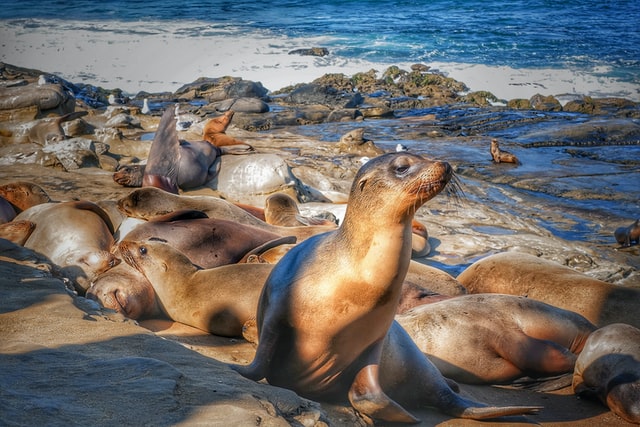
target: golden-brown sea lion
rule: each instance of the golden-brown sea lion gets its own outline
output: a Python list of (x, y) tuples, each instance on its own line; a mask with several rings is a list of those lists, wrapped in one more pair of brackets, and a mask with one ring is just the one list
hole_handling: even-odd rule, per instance
[(221, 336), (241, 336), (243, 324), (256, 315), (258, 300), (263, 284), (274, 266), (269, 264), (232, 264), (209, 269), (199, 269), (183, 254), (168, 244), (153, 240), (138, 242), (125, 240), (119, 243), (119, 251), (125, 261), (145, 275), (153, 286), (160, 308), (172, 320)]
[(488, 256), (476, 262), (463, 271), (457, 278), (469, 293), (498, 293), (525, 296), (558, 307), (578, 313), (597, 326), (620, 322), (640, 327), (640, 289), (618, 286), (601, 281), (554, 262), (523, 253), (515, 252), (506, 252)]
[(20, 181), (18, 182), (14, 182), (0, 186), (0, 196), (7, 200), (13, 207), (18, 214), (27, 209), (38, 204), (51, 202), (49, 195), (37, 184), (29, 182)]
[(335, 227), (338, 225), (334, 222), (323, 218), (309, 217), (301, 215), (296, 201), (290, 196), (284, 193), (275, 193), (266, 198), (264, 212), (265, 222), (274, 225), (289, 227), (315, 225), (321, 225)]
[(630, 325), (619, 323), (608, 325), (592, 333), (587, 340), (576, 362), (572, 386), (576, 394), (591, 397), (595, 397), (599, 399), (620, 417), (632, 423), (640, 424), (640, 330)]
[(337, 230), (312, 237), (294, 247), (276, 264), (262, 291), (257, 314), (259, 341), (254, 361), (248, 366), (231, 365), (244, 376), (256, 380), (266, 379), (270, 384), (285, 387), (311, 399), (348, 402), (365, 417), (394, 422), (414, 422), (418, 421), (400, 405), (432, 406), (451, 415), (470, 418), (486, 418), (531, 412), (531, 407), (488, 408), (458, 396), (443, 377), (394, 320), (404, 278), (411, 260), (411, 219), (418, 208), (445, 188), (453, 173), (448, 163), (430, 161), (410, 153), (389, 153), (370, 160), (358, 171), (353, 182), (344, 219)]
[(640, 219), (638, 219), (628, 227), (620, 227), (615, 230), (614, 235), (616, 241), (624, 247), (629, 247), (633, 243), (640, 244)]
[(520, 164), (520, 162), (516, 156), (509, 152), (501, 150), (497, 139), (492, 139), (491, 142), (490, 152), (492, 156), (493, 161), (496, 163), (507, 163)]
[(0, 237), (19, 245), (24, 245), (28, 238), (32, 233), (35, 228), (35, 223), (27, 220), (18, 220), (0, 224)]
[(476, 294), (453, 297), (430, 304), (423, 304), (396, 316), (396, 320), (437, 367), (444, 376), (465, 383), (494, 384), (507, 383), (524, 376), (535, 377), (550, 376), (572, 372), (576, 358), (588, 336), (596, 327), (583, 317), (575, 313), (527, 298), (500, 294)]
[(208, 217), (224, 219), (254, 226), (277, 234), (281, 236), (294, 236), (299, 240), (303, 240), (313, 235), (334, 229), (334, 227), (318, 226), (284, 227), (270, 225), (243, 209), (223, 199), (210, 196), (193, 196), (177, 195), (152, 187), (147, 187), (134, 190), (128, 195), (118, 200), (118, 208), (129, 217), (138, 218), (148, 220), (161, 215), (184, 209), (202, 210)]
[(61, 272), (70, 279), (78, 292), (82, 294), (89, 288), (91, 280), (99, 274), (116, 265), (120, 261), (110, 252), (114, 243), (113, 234), (113, 227), (107, 214), (97, 205), (88, 201), (71, 201), (67, 202), (38, 204), (22, 212), (17, 216), (15, 220), (27, 220), (36, 224), (35, 228), (25, 243), (24, 246), (46, 256), (54, 263), (61, 267)]
[[(233, 117), (234, 113), (232, 110), (228, 110), (221, 116), (208, 120), (203, 129), (203, 139), (216, 147), (223, 147), (234, 146), (238, 148), (243, 146), (243, 151), (248, 152), (254, 151), (254, 148), (250, 145), (242, 141), (236, 139), (226, 134), (225, 132)], [(231, 153), (237, 154), (239, 150), (235, 150)]]

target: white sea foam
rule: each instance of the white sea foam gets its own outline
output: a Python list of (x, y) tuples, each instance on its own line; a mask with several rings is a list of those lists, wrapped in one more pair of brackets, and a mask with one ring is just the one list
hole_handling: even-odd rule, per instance
[[(182, 85), (201, 77), (234, 76), (261, 82), (267, 89), (276, 90), (295, 83), (309, 82), (327, 73), (341, 73), (348, 75), (375, 69), (381, 72), (392, 64), (408, 70), (411, 63), (379, 63), (331, 54), (322, 58), (287, 54), (294, 49), (337, 43), (327, 37), (309, 38), (290, 38), (260, 32), (246, 33), (230, 27), (218, 27), (209, 23), (124, 22), (113, 21), (83, 22), (45, 20), (0, 21), (0, 61), (56, 74), (75, 83), (87, 83), (111, 89), (118, 88), (132, 95), (142, 90), (150, 92), (174, 91)], [(535, 94), (563, 96), (564, 100), (577, 95), (606, 96), (618, 96), (640, 101), (640, 87), (605, 76), (601, 68), (588, 71), (564, 69), (514, 69), (509, 67), (458, 63), (431, 63), (427, 65), (465, 83), (472, 91), (487, 90), (502, 99), (529, 98)]]

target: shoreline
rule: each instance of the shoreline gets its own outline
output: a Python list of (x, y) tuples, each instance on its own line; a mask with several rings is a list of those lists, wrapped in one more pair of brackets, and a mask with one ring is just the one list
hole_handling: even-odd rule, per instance
[[(255, 33), (239, 37), (219, 29), (208, 36), (184, 34), (187, 25), (112, 21), (83, 23), (48, 20), (34, 20), (33, 25), (17, 24), (18, 20), (2, 20), (0, 24), (0, 38), (3, 42), (0, 52), (0, 61), (25, 67), (46, 70), (72, 82), (92, 84), (111, 89), (120, 89), (130, 96), (142, 91), (154, 93), (171, 92), (201, 77), (216, 77), (231, 76), (259, 82), (271, 92), (296, 84), (310, 82), (328, 73), (340, 73), (348, 76), (374, 69), (380, 74), (392, 64), (408, 70), (414, 62), (398, 63), (373, 62), (354, 58), (342, 57), (332, 52), (324, 57), (289, 55), (291, 50), (332, 43), (326, 38), (287, 38)], [(466, 84), (470, 91), (489, 91), (501, 100), (528, 99), (537, 94), (555, 96), (563, 103), (582, 96), (624, 98), (640, 103), (640, 86), (629, 82), (619, 81), (607, 75), (611, 70), (596, 68), (590, 71), (565, 69), (520, 69), (497, 65), (432, 62), (425, 64), (447, 76)]]

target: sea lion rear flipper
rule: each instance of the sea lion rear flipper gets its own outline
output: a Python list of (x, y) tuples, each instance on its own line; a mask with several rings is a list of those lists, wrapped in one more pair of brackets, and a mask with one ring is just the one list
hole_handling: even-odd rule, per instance
[(180, 144), (176, 128), (175, 112), (173, 108), (168, 108), (163, 115), (160, 122), (152, 143), (144, 173), (142, 186), (153, 186), (178, 195), (178, 179), (180, 156)]
[(245, 263), (250, 256), (255, 255), (260, 255), (268, 250), (281, 245), (288, 244), (292, 244), (296, 243), (297, 239), (295, 236), (286, 236), (282, 237), (279, 237), (275, 239), (268, 241), (246, 253), (238, 263)]
[(414, 423), (418, 423), (419, 421), (398, 404), (387, 396), (382, 390), (378, 381), (378, 373), (379, 365), (375, 364), (368, 364), (358, 372), (350, 389), (348, 395), (350, 402), (355, 409), (362, 414), (375, 420), (381, 420), (393, 422)]
[(222, 155), (237, 155), (248, 154), (256, 151), (251, 145), (247, 144), (237, 144), (235, 145), (231, 145), (218, 147)]

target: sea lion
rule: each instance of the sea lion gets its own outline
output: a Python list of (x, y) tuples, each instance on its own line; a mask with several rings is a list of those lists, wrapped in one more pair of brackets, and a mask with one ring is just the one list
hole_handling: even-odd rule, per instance
[[(140, 224), (125, 235), (122, 240), (140, 241), (152, 239), (164, 242), (177, 249), (199, 268), (211, 268), (239, 262), (250, 252), (259, 248), (274, 247), (283, 244), (291, 244), (295, 242), (295, 238), (291, 236), (284, 237), (250, 226), (230, 221), (207, 217), (200, 211), (178, 211)], [(87, 293), (87, 297), (97, 301), (103, 305), (134, 319), (158, 315), (157, 305), (151, 283), (133, 268), (125, 264), (104, 272), (94, 279)], [(121, 256), (116, 249), (115, 256)]]
[(367, 418), (395, 422), (417, 422), (416, 418), (403, 408), (403, 404), (433, 406), (450, 415), (472, 418), (483, 418), (531, 412), (532, 408), (489, 408), (458, 396), (443, 377), (394, 320), (403, 280), (409, 266), (411, 254), (411, 219), (418, 208), (445, 188), (453, 173), (448, 163), (430, 161), (410, 153), (389, 153), (370, 160), (356, 173), (344, 219), (339, 229), (312, 237), (294, 247), (275, 265), (264, 286), (257, 311), (259, 341), (253, 362), (246, 366), (230, 365), (241, 374), (256, 381), (266, 379), (270, 384), (291, 389), (303, 396), (315, 400), (348, 402)]
[(22, 246), (27, 240), (35, 228), (35, 223), (27, 220), (16, 220), (0, 224), (0, 237)]
[(516, 252), (506, 252), (488, 256), (474, 263), (457, 276), (457, 280), (471, 293), (498, 293), (525, 296), (558, 307), (578, 313), (597, 326), (602, 326), (612, 323), (628, 323), (640, 328), (640, 318), (638, 314), (640, 307), (640, 289), (619, 286), (601, 281), (576, 271), (566, 266), (528, 254)]
[(492, 160), (496, 163), (507, 163), (520, 164), (520, 162), (516, 156), (509, 152), (501, 150), (497, 139), (492, 139), (491, 142), (490, 152), (492, 157)]
[(592, 333), (587, 340), (576, 362), (573, 378), (572, 386), (575, 393), (582, 396), (595, 397), (599, 399), (620, 417), (631, 423), (640, 424), (640, 330), (630, 325), (619, 323), (605, 326)]
[(238, 264), (226, 265), (210, 269), (199, 269), (183, 254), (166, 243), (150, 240), (141, 242), (125, 240), (119, 243), (119, 251), (125, 261), (145, 275), (152, 285), (157, 297), (160, 308), (170, 319), (217, 335), (233, 337), (241, 336), (243, 323), (255, 316), (260, 292), (263, 284), (273, 267), (269, 264)]
[(412, 222), (412, 258), (426, 257), (431, 251), (431, 247), (429, 242), (429, 238), (428, 231), (425, 225), (414, 219)]
[(28, 136), (29, 142), (35, 143), (41, 145), (46, 145), (62, 141), (66, 138), (62, 123), (82, 117), (89, 113), (86, 111), (76, 111), (58, 117), (41, 119), (37, 121), (29, 131)]
[(577, 353), (581, 351), (586, 339), (597, 328), (581, 315), (534, 300), (510, 295), (494, 294), (476, 294), (451, 297), (442, 301), (421, 305), (395, 317), (400, 324), (445, 377), (466, 383), (491, 384), (504, 384), (525, 376), (533, 377), (552, 376), (573, 371)]
[(208, 120), (203, 129), (203, 139), (216, 147), (227, 147), (231, 146), (236, 147), (230, 152), (237, 155), (240, 151), (249, 152), (254, 151), (254, 149), (251, 145), (227, 135), (225, 132), (233, 117), (235, 111), (228, 110), (221, 116)]
[(284, 193), (275, 193), (266, 198), (264, 212), (265, 221), (269, 224), (287, 227), (315, 225), (320, 225), (336, 227), (336, 223), (323, 218), (309, 217), (301, 215), (296, 201), (290, 196)]
[(153, 187), (147, 187), (134, 190), (126, 196), (118, 200), (118, 208), (128, 216), (148, 220), (161, 215), (184, 209), (202, 210), (208, 217), (224, 219), (254, 226), (281, 236), (294, 236), (300, 241), (313, 235), (334, 229), (334, 227), (318, 226), (284, 227), (270, 225), (238, 206), (223, 199), (210, 196), (189, 196), (173, 194)]
[(9, 202), (15, 210), (17, 214), (33, 206), (40, 204), (51, 202), (51, 199), (44, 189), (38, 185), (34, 183), (22, 181), (18, 181), (3, 185), (0, 186), (0, 196)]
[(16, 215), (16, 211), (15, 210), (9, 201), (4, 198), (5, 197), (0, 196), (0, 224), (6, 223), (14, 219)]
[(175, 194), (179, 193), (179, 188), (184, 190), (199, 187), (212, 179), (218, 174), (220, 166), (219, 157), (224, 154), (244, 154), (247, 150), (246, 145), (230, 145), (220, 148), (206, 141), (188, 141), (179, 139), (176, 127), (175, 109), (167, 108), (162, 116), (152, 143), (146, 165), (120, 165), (113, 175), (114, 182), (127, 187), (153, 186)]
[(110, 252), (114, 243), (113, 234), (113, 227), (107, 214), (96, 204), (88, 201), (70, 201), (66, 202), (38, 204), (22, 212), (17, 216), (15, 220), (27, 220), (36, 224), (35, 228), (24, 244), (28, 248), (47, 256), (50, 260), (61, 268), (61, 273), (71, 280), (77, 292), (83, 295), (90, 285), (92, 279), (102, 272), (116, 265), (120, 261)]
[(621, 247), (629, 247), (633, 243), (640, 244), (640, 219), (638, 219), (628, 227), (622, 227), (615, 229), (614, 236), (617, 242), (623, 246)]

